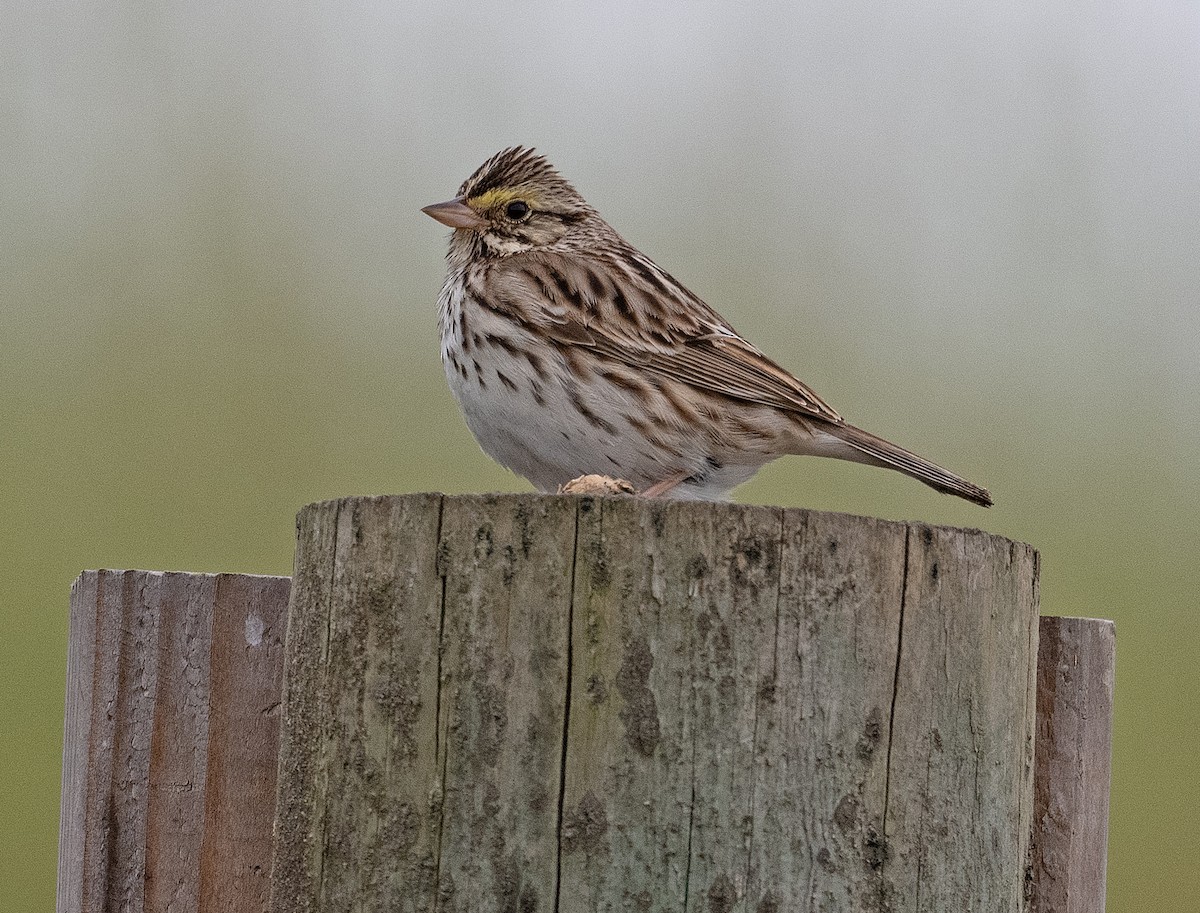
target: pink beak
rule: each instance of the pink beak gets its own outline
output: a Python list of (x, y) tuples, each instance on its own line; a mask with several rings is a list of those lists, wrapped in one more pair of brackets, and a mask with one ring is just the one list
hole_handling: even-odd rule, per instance
[(484, 227), (487, 223), (460, 197), (451, 200), (423, 207), (421, 211), (443, 224), (456, 229), (476, 229)]

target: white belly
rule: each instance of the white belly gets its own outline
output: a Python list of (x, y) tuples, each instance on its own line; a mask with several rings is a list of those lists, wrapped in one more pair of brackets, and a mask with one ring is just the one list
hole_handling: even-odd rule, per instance
[[(630, 430), (618, 419), (600, 418), (615, 430), (611, 431), (584, 415), (572, 402), (569, 391), (574, 383), (561, 360), (549, 353), (541, 359), (540, 373), (526, 357), (509, 353), (506, 349), (485, 345), (478, 350), (443, 351), (443, 361), (449, 385), (459, 403), (467, 423), (483, 450), (494, 460), (531, 481), (541, 491), (555, 491), (559, 485), (587, 472), (624, 477), (630, 462), (623, 454), (623, 440)], [(513, 341), (511, 336), (503, 337), (513, 345), (527, 346), (527, 340)]]
[(639, 490), (682, 474), (693, 477), (670, 492), (673, 497), (712, 499), (724, 497), (731, 488), (749, 478), (765, 460), (749, 465), (715, 465), (708, 452), (709, 445), (701, 432), (681, 429), (671, 440), (671, 448), (656, 447), (630, 422), (629, 416), (640, 416), (645, 408), (627, 391), (594, 374), (585, 381), (572, 372), (561, 353), (548, 343), (532, 341), (527, 331), (495, 313), (472, 303), (442, 299), (442, 360), (450, 386), (478, 443), (490, 457), (548, 493), (577, 476), (594, 473), (626, 479)]

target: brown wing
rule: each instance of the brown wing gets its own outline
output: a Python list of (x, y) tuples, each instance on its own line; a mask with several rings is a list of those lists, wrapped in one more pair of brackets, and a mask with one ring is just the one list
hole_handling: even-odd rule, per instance
[(539, 329), (562, 345), (585, 346), (617, 362), (732, 398), (841, 423), (841, 416), (816, 393), (740, 336), (720, 315), (645, 257), (628, 247), (612, 258), (593, 255), (540, 253), (511, 258), (489, 267), (471, 286), (472, 295), (481, 300), (490, 293), (491, 306)]

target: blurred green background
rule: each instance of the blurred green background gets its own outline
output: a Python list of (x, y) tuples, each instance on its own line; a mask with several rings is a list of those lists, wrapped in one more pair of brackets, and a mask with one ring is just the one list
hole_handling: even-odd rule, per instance
[(447, 233), (418, 210), (447, 196), (489, 153), (514, 142), (539, 146), (616, 227), (855, 421), (991, 486), (998, 506), (985, 513), (890, 473), (812, 459), (777, 462), (739, 492), (740, 499), (981, 527), (1034, 543), (1043, 553), (1043, 612), (1116, 618), (1119, 655), (1109, 874), (1109, 910), (1191, 911), (1200, 892), (1198, 543), (1200, 499), (1200, 13), (1194, 3), (1010, 3), (978, 9), (950, 3), (688, 3), (524, 3), (156, 4), (70, 2), (5, 4), (0, 17), (0, 625), (0, 883), (9, 913), (50, 910), (54, 894), (68, 586), (82, 568), (112, 567), (289, 573), (295, 510), (311, 500), (361, 492), (524, 490), (477, 450), (443, 384), (434, 318)]

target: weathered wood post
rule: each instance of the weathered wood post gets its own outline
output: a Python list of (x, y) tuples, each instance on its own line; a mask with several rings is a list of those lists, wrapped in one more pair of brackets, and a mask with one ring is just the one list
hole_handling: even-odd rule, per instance
[(85, 571), (72, 586), (68, 652), (57, 907), (58, 913), (262, 913), (268, 900), (284, 632), (289, 578), (134, 571)]
[(1033, 549), (989, 534), (787, 509), (585, 497), (415, 495), (325, 502), (301, 512), (286, 654), (272, 902), (275, 913), (357, 910), (422, 911), (576, 911), (1021, 910), (1029, 903), (1038, 645), (1037, 557)]
[(1105, 901), (1107, 845), (1115, 664), (1115, 627), (1111, 621), (1083, 618), (1043, 617), (1040, 624), (1038, 668), (1037, 729), (1035, 753), (1033, 857), (1033, 913), (1103, 913)]
[[(134, 571), (84, 571), (72, 589), (64, 757), (58, 905), (60, 913), (169, 910), (173, 913), (266, 913), (279, 728), (278, 704), (283, 661), (282, 643), (290, 582), (285, 578)], [(1094, 619), (1043, 617), (1040, 622), (1032, 832), (1031, 909), (1037, 913), (1103, 913), (1115, 640), (1112, 622)], [(364, 812), (365, 833), (377, 833), (381, 821), (391, 829), (378, 837), (378, 849), (362, 859), (364, 869), (376, 873), (364, 879), (363, 906), (404, 895), (408, 878), (422, 896), (447, 909), (475, 903), (467, 892), (432, 891), (432, 885), (445, 884), (438, 873), (444, 833), (458, 834), (444, 839), (447, 845), (463, 840), (464, 827), (442, 817), (438, 800), (444, 775), (432, 796), (438, 816), (437, 838), (414, 829), (404, 803), (378, 802)], [(594, 874), (609, 864), (630, 868), (622, 854), (630, 845), (632, 831), (585, 789), (579, 801), (555, 807), (555, 882), (560, 888), (560, 906), (568, 906), (572, 864)], [(399, 682), (400, 688), (376, 690), (365, 706), (377, 704), (400, 739), (401, 757), (415, 757), (421, 746), (412, 733), (431, 726), (428, 716), (422, 716), (417, 678), (428, 688), (429, 660), (433, 656), (436, 670), (449, 653), (418, 653), (401, 627), (391, 622), (392, 629), (365, 652), (357, 652), (359, 668), (373, 650), (378, 682)], [(592, 717), (609, 726), (625, 726), (639, 753), (653, 755), (663, 741), (663, 720), (678, 719), (663, 712), (663, 675), (654, 671), (654, 638), (647, 640), (649, 655), (639, 646), (617, 670), (618, 690), (611, 692), (599, 676), (589, 676), (582, 685), (591, 702), (605, 705), (612, 695), (626, 703)], [(703, 762), (717, 741), (693, 725), (692, 742), (687, 744), (695, 787), (687, 789), (689, 848), (683, 880), (690, 887), (702, 874), (712, 853), (713, 829), (704, 830), (715, 806), (711, 797), (735, 792), (721, 781), (709, 787)], [(473, 549), (454, 573), (459, 595), (448, 602), (438, 597), (438, 641), (445, 647), (462, 633), (446, 634), (442, 606), (455, 605), (469, 592), (488, 593), (487, 579), (496, 573), (496, 562), (476, 561)], [(763, 824), (757, 822), (768, 812), (787, 820), (806, 821), (826, 804), (804, 805), (803, 783), (790, 804), (771, 804), (754, 819), (743, 819), (748, 865), (762, 858)], [(824, 562), (807, 565), (805, 587), (775, 585), (780, 597), (778, 615), (786, 638), (799, 645), (796, 594), (812, 593), (806, 606), (825, 598), (814, 586)], [(313, 831), (302, 831), (294, 819), (278, 852), (287, 859), (297, 860), (297, 844), (321, 860), (330, 835), (325, 823), (336, 816), (309, 816)], [(881, 906), (888, 899), (886, 877), (890, 865), (886, 847), (896, 845), (896, 825), (885, 835), (873, 824), (862, 839), (869, 850), (862, 862), (877, 869), (885, 893), (867, 897), (867, 909)], [(335, 733), (341, 740), (336, 750), (359, 761), (378, 755), (379, 747), (354, 743), (379, 727), (363, 726), (352, 731), (329, 728), (319, 739), (323, 747)], [(729, 908), (749, 907), (735, 882), (718, 879), (698, 902), (709, 910)], [(815, 657), (835, 666), (839, 653), (826, 651), (820, 620), (810, 611), (803, 654), (797, 648), (793, 662)], [(816, 541), (810, 516), (791, 511), (779, 514), (778, 530), (792, 529), (793, 565), (797, 547), (812, 547)], [(743, 580), (762, 579), (747, 572), (773, 550), (732, 539), (727, 551)], [(509, 880), (505, 895), (524, 911), (538, 900), (523, 871), (511, 865), (498, 871)], [(802, 745), (789, 746), (777, 735), (768, 755), (759, 750), (765, 736), (753, 744), (758, 768), (769, 768), (778, 758), (789, 762)], [(651, 561), (659, 582), (651, 591), (653, 605), (663, 606), (672, 572), (661, 560), (660, 549), (640, 556)], [(853, 857), (855, 816), (866, 806), (840, 800), (834, 808), (835, 834), (847, 828)], [(804, 909), (828, 900), (810, 892), (797, 901), (773, 892), (756, 909)], [(884, 729), (868, 718), (865, 742), (855, 742), (851, 764), (858, 764), (873, 754)], [(397, 550), (387, 578), (412, 580), (411, 571), (428, 561), (428, 552), (406, 558)], [(855, 546), (854, 530), (870, 530), (878, 523), (818, 515), (817, 521), (851, 530), (852, 536), (837, 540), (842, 551)], [(697, 597), (709, 576), (707, 559), (683, 575), (690, 597)], [(370, 624), (388, 623), (386, 607), (397, 604), (388, 584), (379, 589)], [(513, 546), (493, 529), (478, 542), (485, 557)], [(835, 703), (817, 705), (806, 697), (798, 718), (811, 728), (813, 712), (828, 714), (841, 706)], [(842, 852), (836, 843), (816, 849), (816, 860), (824, 870), (839, 864), (833, 851)], [(526, 509), (523, 520), (518, 513), (519, 549), (533, 551), (528, 517), (535, 516)], [(793, 859), (783, 852), (778, 856), (794, 884), (808, 857)], [(604, 538), (613, 539), (613, 515), (590, 559), (594, 568), (604, 567), (595, 556), (616, 553), (603, 550)], [(799, 756), (806, 764), (829, 757), (831, 740)], [(499, 802), (499, 794), (490, 784), (485, 792), (484, 824)], [(913, 619), (908, 597), (904, 596), (905, 631), (902, 642), (911, 643)], [(420, 796), (419, 785), (401, 783), (393, 789), (392, 797)], [(579, 501), (574, 509), (595, 518), (603, 513), (602, 505)], [(855, 573), (829, 591), (845, 602), (848, 585), (862, 576)], [(941, 835), (952, 825), (932, 816), (922, 826)], [(566, 722), (568, 735), (576, 742), (572, 757), (579, 755), (578, 717)], [(546, 772), (526, 793), (541, 806)], [(442, 760), (439, 770), (448, 770), (449, 751), (435, 742), (431, 755)], [(658, 538), (668, 530), (668, 522), (651, 514), (650, 527)], [(525, 641), (510, 638), (498, 655), (512, 657)], [(464, 639), (453, 662), (466, 669), (470, 647)], [(712, 678), (697, 690), (692, 702), (712, 699)], [(844, 754), (808, 783), (814, 789), (844, 759)], [(646, 888), (631, 900), (635, 910), (655, 901)], [(707, 630), (699, 638), (707, 643), (714, 620), (707, 610), (698, 617)], [(285, 760), (284, 784), (295, 778), (301, 767)], [(773, 634), (769, 650), (774, 678), (780, 679), (774, 657), (779, 648)], [(508, 717), (492, 715), (494, 730), (503, 736)], [(754, 779), (754, 807), (761, 810), (762, 780)], [(768, 700), (773, 696), (768, 678), (754, 700)], [(331, 781), (335, 798), (346, 777), (336, 770)], [(603, 590), (603, 583), (608, 572), (599, 569), (590, 589)], [(886, 777), (884, 806), (892, 807), (891, 776)], [(690, 686), (683, 681), (675, 687), (673, 707)], [(281, 792), (286, 803), (295, 804), (295, 790), (285, 785)], [(359, 592), (375, 592), (379, 585), (368, 580), (359, 582)], [(888, 727), (889, 743), (898, 746), (899, 730), (896, 725)], [(753, 721), (756, 733), (772, 719), (767, 713)], [(461, 589), (473, 570), (484, 582)], [(330, 761), (319, 759), (306, 775), (328, 768)], [(528, 650), (522, 667), (536, 668), (538, 661)], [(508, 705), (496, 699), (480, 705), (503, 711)], [(429, 596), (410, 589), (406, 605)], [(577, 636), (571, 633), (570, 655), (580, 656)], [(794, 844), (812, 855), (812, 837)], [(975, 895), (967, 895), (958, 907), (971, 909)], [(754, 870), (759, 883), (778, 876)], [(721, 677), (717, 691), (729, 690), (729, 676)], [(497, 692), (488, 685), (478, 693), (495, 699)], [(410, 534), (396, 527), (391, 534), (402, 541)], [(440, 702), (432, 712), (434, 721), (443, 719)], [(625, 589), (620, 598), (628, 603), (635, 591)], [(612, 756), (612, 749), (598, 742), (598, 751)], [(714, 644), (725, 654), (726, 635)], [(890, 896), (896, 908), (904, 908), (894, 891)], [(729, 649), (745, 640), (729, 636)], [(560, 775), (556, 782), (570, 784), (575, 780)], [(666, 864), (677, 874), (679, 859)], [(321, 673), (337, 675), (340, 664)], [(795, 531), (804, 529), (807, 539), (797, 539)], [(385, 753), (385, 773), (390, 769), (390, 755)], [(945, 859), (943, 843), (933, 848)], [(517, 684), (524, 688), (531, 683), (528, 676)], [(312, 717), (310, 708), (294, 717)], [(524, 832), (515, 827), (510, 833), (520, 838)], [(787, 778), (776, 771), (774, 784)], [(579, 545), (572, 540), (572, 562)], [(322, 850), (316, 849), (315, 838), (320, 834)], [(460, 759), (455, 770), (461, 772), (466, 762)], [(344, 573), (357, 574), (361, 568), (351, 567)], [(598, 636), (589, 643), (599, 645), (605, 638)], [(583, 617), (574, 607), (571, 620)], [(853, 726), (841, 728), (851, 738)], [(437, 738), (447, 735), (434, 725)], [(413, 844), (413, 834), (426, 842)], [(645, 669), (645, 687), (638, 686)], [(600, 597), (588, 596), (599, 607)], [(580, 681), (573, 669), (570, 681)], [(898, 694), (895, 707), (904, 708)], [(525, 884), (518, 894), (511, 888)], [(838, 620), (827, 613), (826, 622)], [(630, 618), (645, 618), (634, 611)], [(665, 775), (679, 777), (668, 768)], [(440, 591), (441, 575), (434, 584)]]

